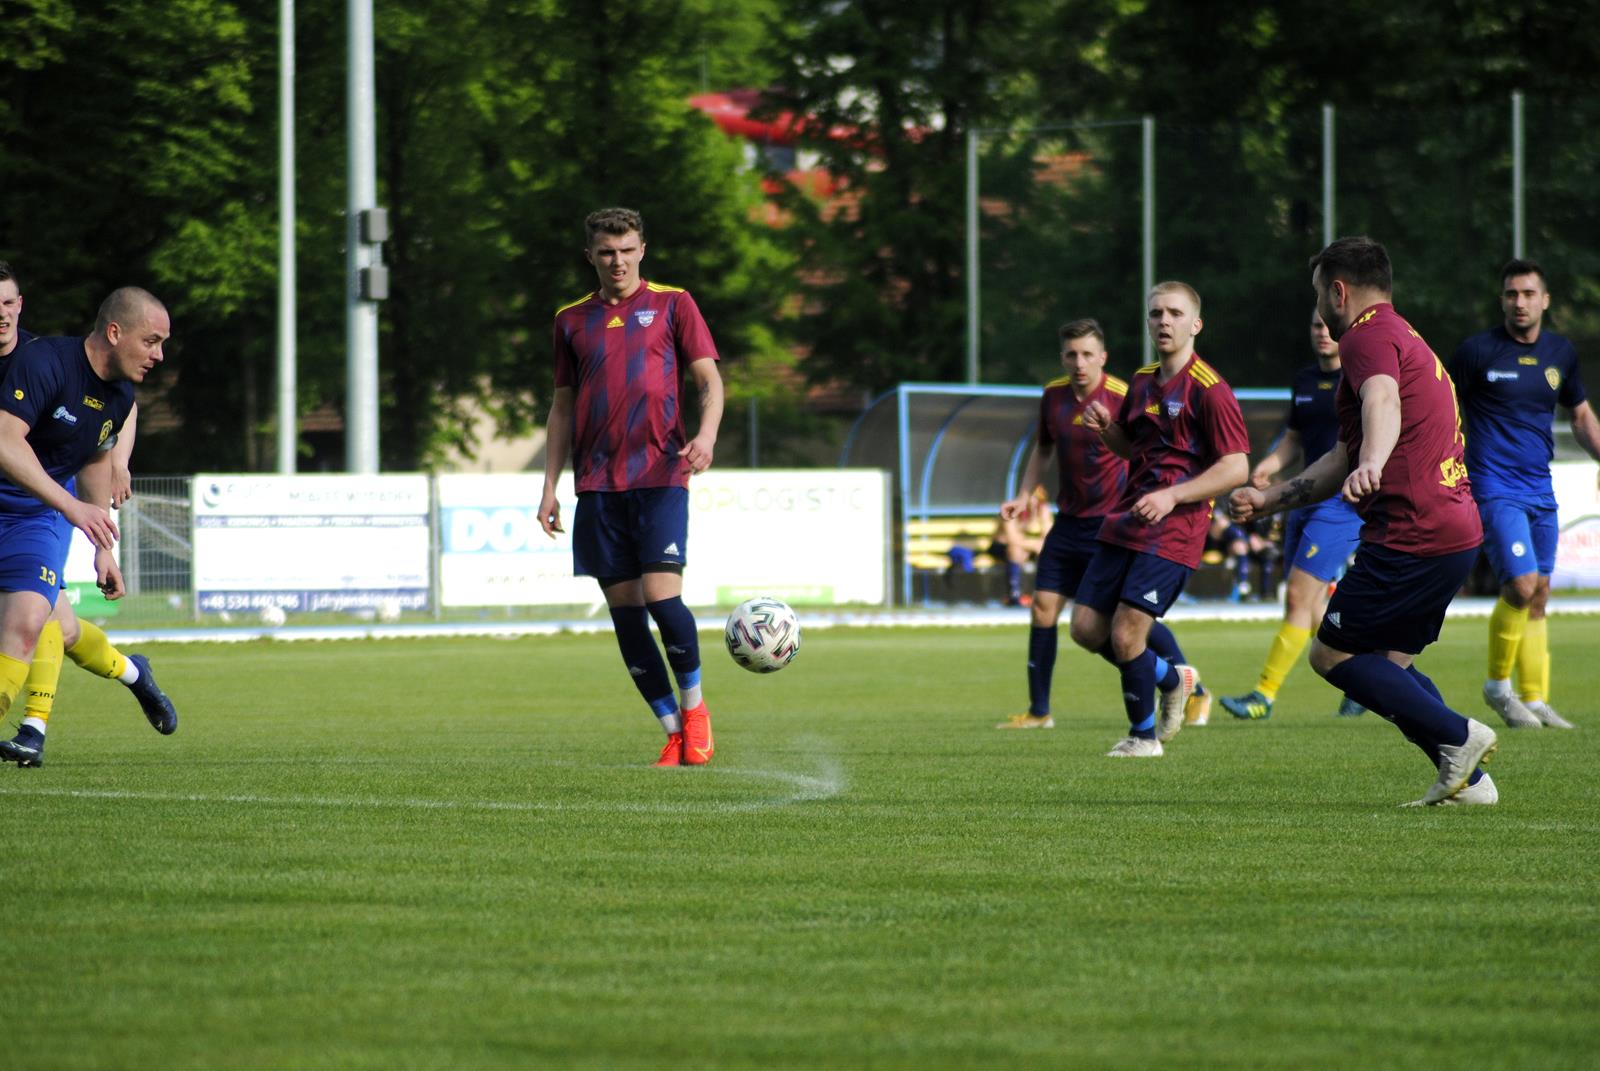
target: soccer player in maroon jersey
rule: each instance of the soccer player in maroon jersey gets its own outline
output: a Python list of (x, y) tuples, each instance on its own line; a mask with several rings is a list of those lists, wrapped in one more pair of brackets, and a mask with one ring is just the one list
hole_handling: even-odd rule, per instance
[[(1057, 518), (1038, 557), (1027, 666), (1029, 711), (1013, 716), (995, 726), (1001, 729), (1054, 728), (1049, 698), (1058, 644), (1057, 623), (1067, 602), (1073, 599), (1098, 545), (1097, 537), (1106, 515), (1114, 509), (1127, 480), (1128, 464), (1085, 425), (1084, 412), (1090, 403), (1119, 408), (1129, 384), (1104, 372), (1107, 356), (1103, 329), (1095, 319), (1087, 318), (1064, 323), (1058, 330), (1060, 358), (1065, 375), (1048, 384), (1041, 399), (1037, 438), (1014, 499), (1002, 504), (1001, 516), (1008, 519), (1024, 515), (1053, 455), (1058, 472)], [(1153, 622), (1148, 641), (1159, 656), (1174, 664), (1186, 661), (1169, 629), (1159, 622)], [(1195, 695), (1194, 701), (1209, 701), (1205, 695)]]
[[(608, 208), (587, 217), (585, 257), (597, 272), (599, 290), (558, 310), (554, 324), (555, 392), (548, 422), (545, 479), (538, 519), (547, 535), (562, 530), (555, 485), (570, 454), (579, 498), (573, 533), (574, 572), (595, 577), (607, 599), (625, 666), (668, 737), (656, 766), (701, 765), (711, 760), (715, 745), (702, 692), (698, 635), (694, 617), (682, 601), (682, 570), (687, 561), (688, 481), (711, 465), (724, 403), (715, 343), (689, 292), (642, 279), (639, 271), (645, 248), (642, 218), (630, 209)], [(692, 440), (685, 431), (679, 387), (685, 368), (695, 382), (701, 419)], [(648, 627), (653, 617), (667, 652), (665, 664)], [(679, 698), (674, 700), (667, 662), (678, 682)]]
[[(1246, 480), (1249, 437), (1236, 399), (1224, 379), (1195, 353), (1194, 338), (1202, 328), (1200, 296), (1186, 283), (1171, 281), (1155, 285), (1147, 298), (1147, 327), (1161, 360), (1136, 372), (1114, 418), (1106, 405), (1095, 401), (1085, 408), (1084, 422), (1111, 450), (1132, 462), (1124, 493), (1099, 530), (1098, 547), (1077, 592), (1071, 624), (1072, 639), (1084, 648), (1110, 657), (1118, 665), (1130, 731), (1108, 754), (1114, 757), (1155, 757), (1183, 726), (1185, 704), (1200, 682), (1197, 669), (1162, 658), (1148, 645), (1153, 625), (1172, 605), (1201, 559), (1214, 498)], [(1161, 694), (1159, 722), (1154, 712), (1157, 689)]]
[(1392, 308), (1392, 266), (1384, 246), (1364, 236), (1337, 239), (1310, 261), (1319, 312), (1339, 346), (1344, 375), (1336, 396), (1340, 428), (1338, 446), (1295, 478), (1266, 488), (1241, 487), (1230, 496), (1230, 511), (1236, 520), (1320, 501), (1338, 493), (1355, 505), (1364, 522), (1356, 558), (1330, 601), (1311, 650), (1310, 665), (1331, 684), (1397, 726), (1435, 764), (1437, 779), (1413, 805), (1497, 803), (1497, 787), (1477, 766), (1498, 746), (1493, 730), (1446, 707), (1437, 688), (1412, 662), (1437, 637), (1448, 605), (1471, 572), (1483, 534), (1464, 462), (1465, 447), (1453, 382), (1425, 340)]

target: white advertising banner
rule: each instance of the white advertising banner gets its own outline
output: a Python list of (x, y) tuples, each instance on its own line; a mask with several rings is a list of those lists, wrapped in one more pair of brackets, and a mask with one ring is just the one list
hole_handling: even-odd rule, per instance
[(391, 606), (417, 610), (428, 606), (430, 579), (430, 485), (426, 475), (366, 476), (274, 476), (198, 474), (193, 479), (193, 567), (198, 609), (209, 613), (258, 610), (270, 605), (292, 612), (338, 611)]
[[(712, 471), (694, 478), (690, 487), (688, 565), (685, 571), (684, 601), (696, 606), (733, 603), (755, 594), (772, 594), (798, 605), (881, 604), (885, 599), (885, 503), (888, 492), (886, 475), (876, 470)], [(570, 534), (577, 504), (571, 474), (566, 473), (556, 490), (567, 532), (552, 540), (540, 530), (536, 514), (543, 478), (532, 474), (439, 476), (441, 602), (447, 606), (538, 605), (590, 605), (602, 600), (593, 578), (573, 576)]]
[(1560, 531), (1556, 562), (1551, 581), (1554, 588), (1600, 588), (1600, 485), (1597, 481), (1597, 466), (1593, 461), (1553, 462), (1551, 469), (1555, 495), (1557, 499)]

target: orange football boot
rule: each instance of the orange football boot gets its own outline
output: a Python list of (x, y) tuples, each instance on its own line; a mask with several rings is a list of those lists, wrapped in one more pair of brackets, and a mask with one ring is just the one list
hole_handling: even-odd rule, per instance
[(653, 765), (657, 767), (675, 767), (683, 764), (684, 750), (684, 735), (681, 731), (677, 733), (670, 733), (658, 759)]
[(682, 712), (683, 734), (682, 762), (686, 765), (701, 765), (710, 761), (714, 753), (714, 742), (707, 708), (703, 701), (695, 708)]

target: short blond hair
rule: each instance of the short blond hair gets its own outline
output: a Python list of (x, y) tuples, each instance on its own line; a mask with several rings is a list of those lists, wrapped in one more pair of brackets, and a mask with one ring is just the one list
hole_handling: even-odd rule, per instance
[(1147, 302), (1152, 298), (1160, 294), (1176, 292), (1186, 295), (1193, 306), (1196, 317), (1201, 314), (1202, 306), (1201, 298), (1197, 291), (1190, 285), (1184, 282), (1175, 280), (1169, 280), (1155, 283), (1147, 294)]

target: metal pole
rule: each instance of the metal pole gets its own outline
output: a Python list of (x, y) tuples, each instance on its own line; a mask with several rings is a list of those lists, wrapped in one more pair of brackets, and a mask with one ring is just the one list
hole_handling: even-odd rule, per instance
[(294, 83), (295, 79), (294, 0), (280, 0), (280, 139), (277, 381), (278, 396), (277, 471), (281, 474), (295, 474), (297, 462), (297, 337), (295, 159)]
[(1519, 90), (1511, 93), (1512, 157), (1512, 257), (1523, 258), (1525, 247), (1525, 151), (1524, 96)]
[(966, 381), (971, 384), (979, 383), (980, 318), (979, 287), (978, 132), (975, 127), (967, 130), (966, 183), (967, 331)]
[(374, 248), (360, 240), (360, 213), (376, 207), (375, 96), (372, 0), (348, 0), (348, 64), (347, 95), (348, 159), (347, 272), (347, 331), (346, 468), (350, 473), (371, 474), (378, 472), (377, 377), (378, 327), (377, 304), (360, 296), (360, 272), (376, 263)]
[(759, 436), (760, 432), (759, 407), (759, 399), (753, 395), (749, 399), (748, 412), (749, 468), (754, 469), (760, 468)]
[(1155, 282), (1155, 119), (1147, 114), (1141, 120), (1143, 189), (1142, 194), (1142, 290), (1140, 298), (1141, 365), (1150, 363), (1153, 353), (1152, 341), (1145, 327), (1147, 297)]
[(1336, 173), (1335, 158), (1335, 108), (1325, 103), (1322, 107), (1322, 127), (1323, 239), (1325, 247), (1335, 241), (1335, 177)]

